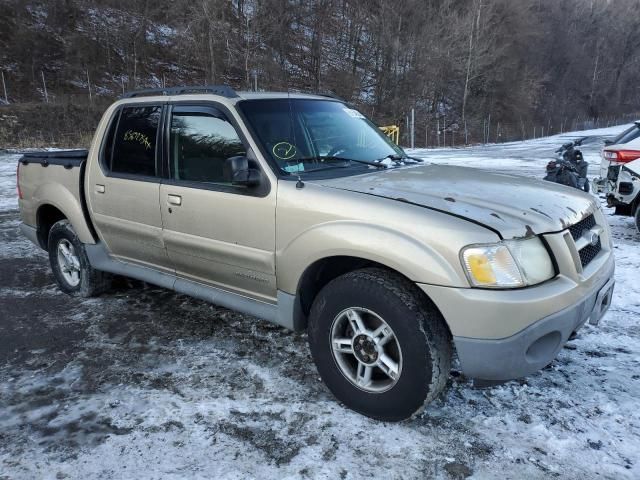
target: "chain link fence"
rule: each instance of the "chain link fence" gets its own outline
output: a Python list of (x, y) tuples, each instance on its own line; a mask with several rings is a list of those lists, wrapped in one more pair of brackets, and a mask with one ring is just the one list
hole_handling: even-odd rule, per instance
[[(576, 117), (553, 121), (549, 120), (545, 123), (525, 121), (513, 123), (504, 123), (493, 119), (489, 116), (480, 120), (476, 119), (463, 122), (458, 120), (453, 121), (445, 116), (441, 116), (437, 118), (419, 119), (416, 114), (414, 130), (414, 147), (419, 148), (459, 147), (474, 144), (499, 143), (528, 140), (570, 132), (602, 128), (627, 124), (640, 119), (640, 112), (612, 116), (594, 117)], [(400, 141), (403, 146), (411, 146), (411, 115), (407, 115), (400, 125), (401, 130)]]

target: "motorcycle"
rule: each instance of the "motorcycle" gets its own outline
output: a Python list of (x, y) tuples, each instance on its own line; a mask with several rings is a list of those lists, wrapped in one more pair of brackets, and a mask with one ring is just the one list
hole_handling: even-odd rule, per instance
[(546, 175), (543, 179), (582, 190), (586, 192), (590, 192), (590, 185), (587, 176), (588, 164), (584, 159), (582, 152), (575, 147), (580, 147), (584, 138), (582, 138), (562, 145), (556, 152), (556, 159), (549, 162), (546, 167)]

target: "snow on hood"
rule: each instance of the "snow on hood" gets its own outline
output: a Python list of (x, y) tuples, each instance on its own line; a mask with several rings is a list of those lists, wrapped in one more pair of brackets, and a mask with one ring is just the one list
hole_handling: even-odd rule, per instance
[(591, 196), (576, 189), (541, 180), (536, 180), (514, 175), (490, 172), (472, 168), (431, 164), (414, 167), (391, 169), (366, 175), (346, 177), (317, 181), (324, 186), (384, 197), (419, 205), (465, 218), (497, 231), (505, 239), (531, 236), (536, 234), (560, 231), (577, 222), (596, 209), (596, 204)]

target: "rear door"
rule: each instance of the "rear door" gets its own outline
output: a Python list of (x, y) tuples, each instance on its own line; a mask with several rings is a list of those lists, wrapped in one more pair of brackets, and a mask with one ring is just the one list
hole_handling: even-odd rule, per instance
[(87, 194), (96, 227), (101, 238), (113, 256), (126, 261), (172, 272), (173, 268), (163, 244), (162, 233), (162, 220), (159, 202), (160, 181), (162, 167), (161, 154), (162, 150), (161, 134), (164, 104), (145, 103), (141, 104), (126, 104), (116, 111), (112, 119), (100, 152), (99, 161), (90, 164), (87, 189)]
[(275, 265), (275, 189), (271, 189), (267, 177), (262, 174), (262, 184), (256, 188), (233, 186), (224, 179), (223, 166), (227, 158), (238, 155), (246, 155), (248, 147), (230, 113), (222, 107), (178, 104), (172, 107), (167, 119), (167, 147), (170, 179), (164, 181), (160, 188), (160, 202), (164, 227), (164, 242), (178, 276), (265, 301), (276, 301)]

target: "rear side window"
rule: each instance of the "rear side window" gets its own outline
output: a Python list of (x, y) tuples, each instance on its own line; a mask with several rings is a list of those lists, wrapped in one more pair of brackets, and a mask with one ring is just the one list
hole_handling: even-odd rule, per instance
[(170, 167), (172, 178), (185, 181), (221, 184), (226, 184), (223, 173), (224, 165), (227, 158), (246, 154), (245, 148), (233, 125), (221, 115), (214, 115), (202, 112), (179, 111), (177, 108), (172, 115), (171, 126), (170, 155)]
[[(122, 109), (116, 131), (111, 154), (110, 171), (116, 173), (131, 174), (145, 176), (156, 176), (156, 145), (161, 115), (161, 106), (137, 106), (135, 107), (126, 107)], [(106, 157), (107, 163), (110, 158)]]

